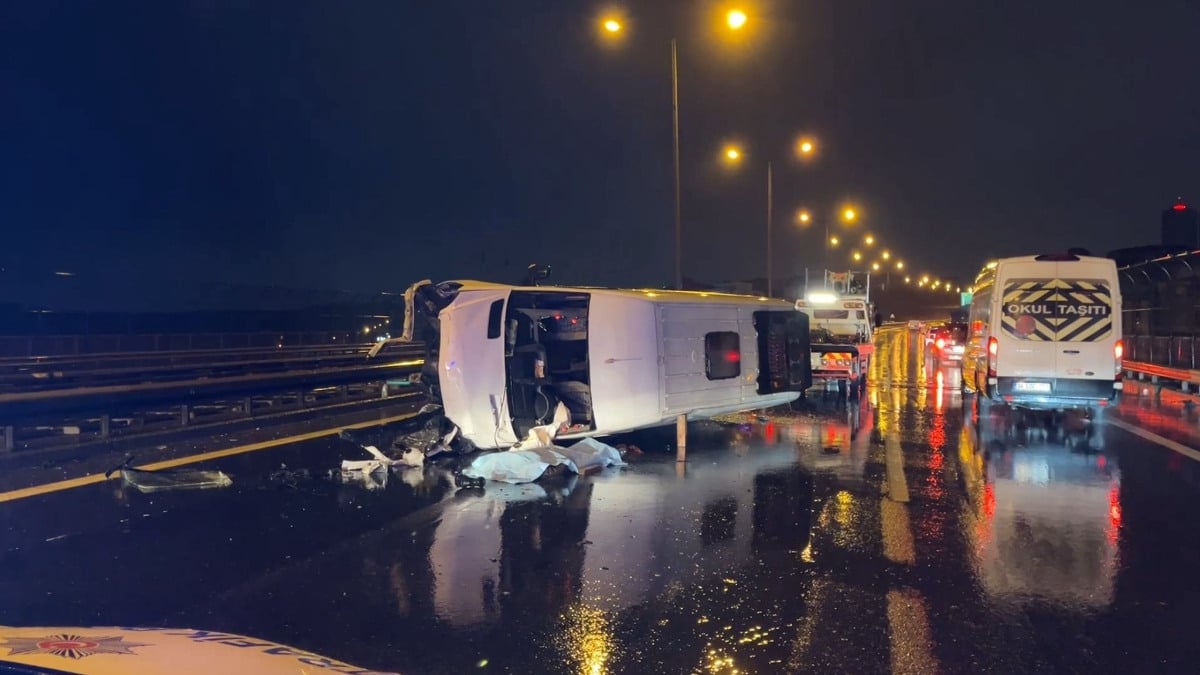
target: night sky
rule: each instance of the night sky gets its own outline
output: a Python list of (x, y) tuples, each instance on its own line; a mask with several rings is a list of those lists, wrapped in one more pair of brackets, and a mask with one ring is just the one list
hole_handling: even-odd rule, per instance
[[(943, 0), (743, 3), (750, 22), (732, 44), (717, 28), (723, 4), (649, 1), (621, 5), (628, 26), (620, 46), (597, 39), (602, 5), (570, 0), (281, 2), (128, 2), (6, 2), (0, 12), (0, 167), (0, 218), (5, 236), (0, 264), (30, 274), (62, 269), (93, 276), (124, 274), (155, 282), (178, 279), (372, 290), (400, 288), (423, 277), (514, 280), (529, 261), (550, 263), (559, 282), (656, 286), (673, 281), (670, 38), (679, 39), (685, 275), (711, 281), (763, 275), (766, 160), (774, 160), (778, 274), (819, 264), (823, 224), (802, 232), (791, 217), (801, 204), (823, 217), (850, 200), (864, 213), (857, 232), (871, 231), (915, 270), (968, 279), (988, 257), (1084, 245), (1098, 252), (1157, 240), (1157, 214), (1179, 194), (1200, 201), (1200, 89), (1196, 85), (1200, 5), (1190, 0), (968, 3)], [(801, 131), (819, 138), (820, 157), (805, 166), (792, 161), (791, 142)], [(717, 161), (723, 142), (740, 140), (750, 156), (735, 172)]]

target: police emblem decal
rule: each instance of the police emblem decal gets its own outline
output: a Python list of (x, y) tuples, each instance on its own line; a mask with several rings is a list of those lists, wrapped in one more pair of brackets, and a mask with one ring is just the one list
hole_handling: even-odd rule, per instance
[(8, 648), (8, 656), (47, 654), (75, 660), (98, 654), (134, 654), (131, 648), (148, 646), (146, 644), (126, 642), (122, 636), (87, 637), (73, 634), (56, 634), (42, 637), (12, 637), (0, 636), (0, 648)]

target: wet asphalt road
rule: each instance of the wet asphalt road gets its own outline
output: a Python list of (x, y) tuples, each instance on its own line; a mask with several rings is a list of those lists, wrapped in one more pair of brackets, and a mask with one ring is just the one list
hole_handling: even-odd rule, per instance
[[(747, 415), (732, 423), (693, 425), (687, 466), (674, 464), (669, 431), (642, 433), (628, 439), (647, 451), (623, 469), (529, 485), (457, 490), (446, 466), (393, 474), (380, 490), (322, 477), (343, 458), (361, 458), (352, 445), (330, 437), (212, 461), (235, 479), (232, 488), (142, 495), (114, 481), (0, 504), (0, 624), (181, 626), (239, 633), (290, 644), (363, 666), (415, 673), (1168, 672), (1193, 672), (1199, 659), (1200, 463), (1119, 427), (1132, 422), (1197, 449), (1200, 425), (1131, 392), (1120, 408), (1094, 423), (1033, 424), (997, 409), (965, 412), (954, 369), (936, 375), (922, 368), (919, 339), (904, 330), (883, 331), (868, 393), (858, 404), (818, 395), (765, 421)], [(282, 481), (268, 476), (281, 465), (312, 470), (313, 477)]]

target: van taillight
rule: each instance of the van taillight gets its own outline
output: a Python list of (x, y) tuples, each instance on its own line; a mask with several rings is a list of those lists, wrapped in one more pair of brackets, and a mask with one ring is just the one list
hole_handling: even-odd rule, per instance
[(1118, 339), (1114, 345), (1114, 357), (1115, 379), (1122, 379), (1123, 344), (1123, 340)]
[(988, 338), (988, 344), (987, 348), (988, 354), (988, 377), (992, 378), (997, 376), (998, 339), (994, 336)]

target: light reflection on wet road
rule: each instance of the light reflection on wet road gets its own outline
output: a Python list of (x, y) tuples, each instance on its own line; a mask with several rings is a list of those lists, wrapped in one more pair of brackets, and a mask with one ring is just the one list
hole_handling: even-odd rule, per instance
[[(221, 460), (236, 485), (223, 491), (144, 495), (103, 484), (0, 505), (0, 624), (102, 624), (183, 625), (264, 637), (364, 665), (413, 673), (518, 672), (577, 673), (655, 673), (1192, 671), (1200, 652), (1189, 628), (1196, 624), (1200, 536), (1194, 461), (1104, 423), (1043, 426), (991, 409), (965, 420), (957, 370), (931, 372), (920, 360), (923, 346), (905, 330), (884, 330), (869, 392), (853, 405), (818, 395), (764, 421), (748, 415), (726, 425), (695, 425), (686, 467), (675, 465), (668, 431), (639, 434), (633, 440), (647, 451), (627, 468), (532, 485), (456, 490), (446, 469), (431, 468), (392, 477), (386, 489), (376, 491), (314, 479), (284, 489), (265, 477), (280, 464), (327, 469), (349, 449), (333, 439)], [(1131, 420), (1143, 401), (1130, 401), (1118, 412)]]

